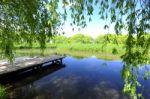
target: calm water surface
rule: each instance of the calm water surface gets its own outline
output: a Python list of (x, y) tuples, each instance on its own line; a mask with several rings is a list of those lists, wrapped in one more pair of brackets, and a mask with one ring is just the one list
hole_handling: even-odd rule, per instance
[[(78, 59), (71, 57), (65, 57), (63, 61), (64, 66), (51, 66), (47, 69), (46, 70), (42, 70), (39, 72), (32, 72), (30, 76), (25, 77), (23, 74), (21, 77), (22, 79), (15, 81), (9, 85), (10, 87), (10, 98), (17, 99), (129, 99), (128, 97), (122, 94), (123, 82), (122, 78), (121, 77), (121, 71), (123, 63), (120, 61), (109, 61), (97, 59), (94, 57)], [(144, 85), (143, 94), (145, 97), (145, 99), (150, 99), (150, 78), (146, 81), (141, 80), (140, 76), (139, 78), (140, 82)], [(145, 69), (146, 68), (141, 68), (141, 74)]]

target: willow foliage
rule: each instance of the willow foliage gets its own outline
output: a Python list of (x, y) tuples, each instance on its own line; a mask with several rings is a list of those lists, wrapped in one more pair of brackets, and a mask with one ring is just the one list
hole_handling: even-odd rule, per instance
[[(41, 48), (45, 48), (45, 43), (48, 37), (50, 37), (57, 32), (58, 27), (63, 24), (69, 14), (72, 19), (71, 25), (77, 25), (83, 27), (87, 26), (87, 18), (90, 22), (92, 19), (93, 11), (98, 10), (100, 18), (110, 21), (110, 23), (115, 23), (115, 29), (117, 34), (121, 33), (122, 29), (128, 30), (128, 37), (126, 43), (126, 53), (122, 57), (124, 63), (124, 67), (122, 71), (122, 74), (125, 80), (124, 92), (128, 93), (133, 99), (136, 99), (142, 95), (136, 93), (136, 87), (140, 85), (137, 80), (138, 70), (141, 67), (138, 65), (141, 65), (149, 63), (148, 56), (148, 51), (150, 44), (150, 37), (145, 35), (150, 31), (150, 0), (0, 0), (0, 46), (4, 54), (11, 60), (13, 59), (13, 54), (14, 44), (23, 41), (27, 41), (32, 47), (32, 43), (36, 40), (41, 44)], [(109, 24), (105, 24), (105, 28), (109, 28)], [(59, 12), (58, 8), (64, 9)], [(98, 9), (94, 9), (96, 5)], [(69, 10), (67, 9), (69, 5)]]
[[(32, 42), (38, 41), (40, 43), (41, 47), (41, 49), (45, 48), (45, 44), (46, 40), (52, 36), (53, 34), (57, 33), (56, 28), (59, 24), (60, 20), (59, 16), (56, 10), (58, 6), (57, 3), (53, 2), (49, 2), (48, 0), (1, 0), (0, 3), (0, 47), (5, 56), (11, 61), (13, 60), (14, 54), (14, 44), (17, 43), (26, 42), (31, 46), (32, 46)], [(50, 8), (49, 8), (46, 6), (50, 4)]]

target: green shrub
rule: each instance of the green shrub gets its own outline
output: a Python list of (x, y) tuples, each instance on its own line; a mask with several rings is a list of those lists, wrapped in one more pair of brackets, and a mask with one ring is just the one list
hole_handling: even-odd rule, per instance
[(113, 55), (118, 54), (118, 52), (116, 48), (113, 48), (112, 50), (112, 54), (115, 54)]
[(70, 38), (70, 42), (73, 43), (81, 43), (85, 44), (92, 43), (92, 38), (90, 36), (86, 36), (82, 34), (77, 34), (75, 35)]
[(0, 87), (0, 99), (7, 99), (8, 97), (8, 95), (5, 87), (1, 86)]

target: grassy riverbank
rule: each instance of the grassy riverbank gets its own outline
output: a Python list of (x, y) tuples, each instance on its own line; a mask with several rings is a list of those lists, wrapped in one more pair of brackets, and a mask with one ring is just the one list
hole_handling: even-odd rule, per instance
[[(95, 39), (88, 36), (86, 36), (82, 34), (77, 34), (71, 37), (60, 36), (56, 36), (53, 38), (52, 38), (46, 42), (46, 47), (47, 47), (44, 52), (44, 55), (56, 54), (68, 55), (78, 57), (89, 57), (94, 55), (95, 56), (98, 58), (110, 60), (113, 60), (120, 59), (120, 55), (121, 57), (125, 52), (125, 47), (127, 35), (119, 35), (111, 34), (101, 35), (96, 38)], [(35, 41), (34, 43), (30, 44), (26, 41), (21, 42), (23, 43), (18, 43), (14, 44), (15, 52), (17, 56), (19, 55), (23, 55), (37, 56), (41, 54), (39, 42)], [(32, 44), (32, 48), (31, 46)], [(136, 38), (135, 39), (136, 41)]]
[[(110, 60), (113, 60), (120, 59), (120, 57), (124, 52), (125, 48), (124, 50), (123, 45), (109, 44), (103, 45), (105, 44), (85, 44), (77, 43), (73, 43), (71, 44), (47, 44), (47, 48), (45, 50), (43, 54), (46, 55), (57, 54), (55, 53), (63, 55), (69, 55), (77, 57), (89, 57), (94, 55), (95, 56), (98, 58)], [(41, 52), (39, 48), (40, 47), (34, 46), (32, 49), (22, 48), (21, 49), (17, 48), (16, 53), (18, 55), (25, 55), (36, 56), (41, 54)]]

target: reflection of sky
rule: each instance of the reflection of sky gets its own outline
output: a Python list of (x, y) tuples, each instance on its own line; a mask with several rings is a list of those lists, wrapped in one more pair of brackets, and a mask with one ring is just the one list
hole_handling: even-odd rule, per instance
[[(128, 99), (127, 97), (122, 95), (121, 91), (123, 86), (123, 81), (120, 74), (120, 71), (122, 67), (122, 63), (119, 61), (111, 61), (99, 60), (94, 57), (90, 58), (80, 59), (75, 59), (71, 57), (68, 57), (64, 59), (65, 68), (60, 69), (52, 73), (42, 77), (37, 80), (34, 80), (33, 82), (25, 84), (22, 86), (21, 85), (14, 89), (12, 92), (16, 93), (16, 98), (21, 99), (18, 97), (22, 97), (24, 99), (34, 98), (35, 99), (86, 99)], [(150, 81), (146, 81), (145, 84), (147, 88), (145, 90), (145, 94), (148, 98), (148, 94), (150, 91), (150, 87), (149, 83)], [(24, 82), (25, 83), (25, 79)]]

